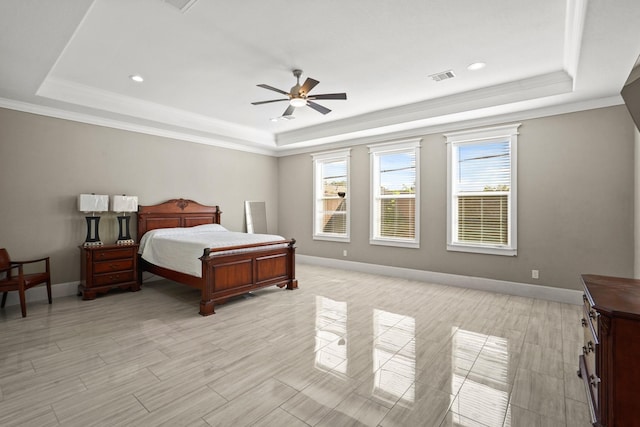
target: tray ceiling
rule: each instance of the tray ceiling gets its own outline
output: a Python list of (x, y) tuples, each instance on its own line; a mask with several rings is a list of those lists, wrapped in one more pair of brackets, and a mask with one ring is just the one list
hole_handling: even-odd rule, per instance
[[(439, 0), (371, 1), (247, 0), (239, 2), (140, 0), (79, 0), (60, 2), (11, 0), (0, 2), (0, 106), (70, 119), (269, 154), (285, 153), (312, 146), (338, 144), (354, 140), (390, 138), (451, 125), (464, 126), (528, 115), (563, 112), (622, 103), (620, 91), (640, 53), (640, 1), (624, 0), (613, 2), (540, 0), (535, 2), (502, 0), (488, 2)], [(256, 86), (260, 82), (288, 91), (295, 83), (293, 68), (303, 69), (302, 79), (310, 77), (320, 81), (314, 93), (347, 92), (348, 100), (320, 102), (333, 111), (325, 116), (307, 107), (295, 109), (295, 120), (270, 121), (285, 110), (287, 102), (253, 106), (250, 102), (278, 98), (278, 94)], [(456, 77), (437, 82), (428, 76), (450, 70)], [(474, 72), (466, 66), (479, 60), (487, 65)], [(128, 77), (137, 73), (145, 78), (140, 84)]]

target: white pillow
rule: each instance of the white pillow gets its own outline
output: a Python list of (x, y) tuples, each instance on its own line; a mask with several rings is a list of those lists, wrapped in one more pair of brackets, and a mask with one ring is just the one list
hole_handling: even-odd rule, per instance
[(226, 228), (219, 224), (204, 224), (196, 226), (190, 228), (198, 231), (217, 232), (228, 231)]

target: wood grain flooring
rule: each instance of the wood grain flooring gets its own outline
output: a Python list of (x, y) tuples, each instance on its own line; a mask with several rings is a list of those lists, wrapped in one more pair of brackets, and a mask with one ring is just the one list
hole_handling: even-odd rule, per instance
[(140, 293), (113, 292), (88, 302), (74, 297), (57, 298), (51, 306), (43, 302), (30, 302), (28, 318), (21, 319), (18, 305), (0, 310), (0, 426), (8, 426), (340, 426), (589, 426), (589, 414), (581, 382), (576, 374), (581, 335), (579, 306), (365, 274), (302, 264), (297, 266), (299, 290), (265, 289), (216, 307), (216, 314), (205, 318), (198, 315), (199, 292), (167, 280), (146, 283)]

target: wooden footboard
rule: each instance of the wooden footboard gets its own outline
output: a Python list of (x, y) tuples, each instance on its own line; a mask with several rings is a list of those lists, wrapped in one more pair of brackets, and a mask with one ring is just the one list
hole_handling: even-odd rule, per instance
[[(285, 287), (290, 290), (298, 288), (297, 280), (295, 276), (295, 239), (287, 241), (220, 249), (207, 249), (201, 258), (202, 262), (202, 270), (203, 286), (201, 291), (200, 314), (204, 316), (214, 313), (214, 302), (223, 303), (230, 297), (243, 294), (263, 287), (272, 286)], [(259, 246), (260, 249), (249, 252), (230, 254), (216, 254), (220, 252), (226, 252), (230, 250), (254, 248)], [(286, 242), (286, 246), (273, 248), (273, 246), (281, 246)]]

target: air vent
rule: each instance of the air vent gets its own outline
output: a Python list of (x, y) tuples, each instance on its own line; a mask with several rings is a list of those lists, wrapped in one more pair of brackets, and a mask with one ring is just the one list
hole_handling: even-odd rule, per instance
[(184, 13), (198, 0), (163, 0), (166, 2), (180, 10), (183, 14)]
[(429, 77), (431, 77), (434, 81), (438, 82), (443, 80), (450, 79), (455, 77), (455, 75), (452, 70), (449, 70), (445, 71), (430, 75)]

